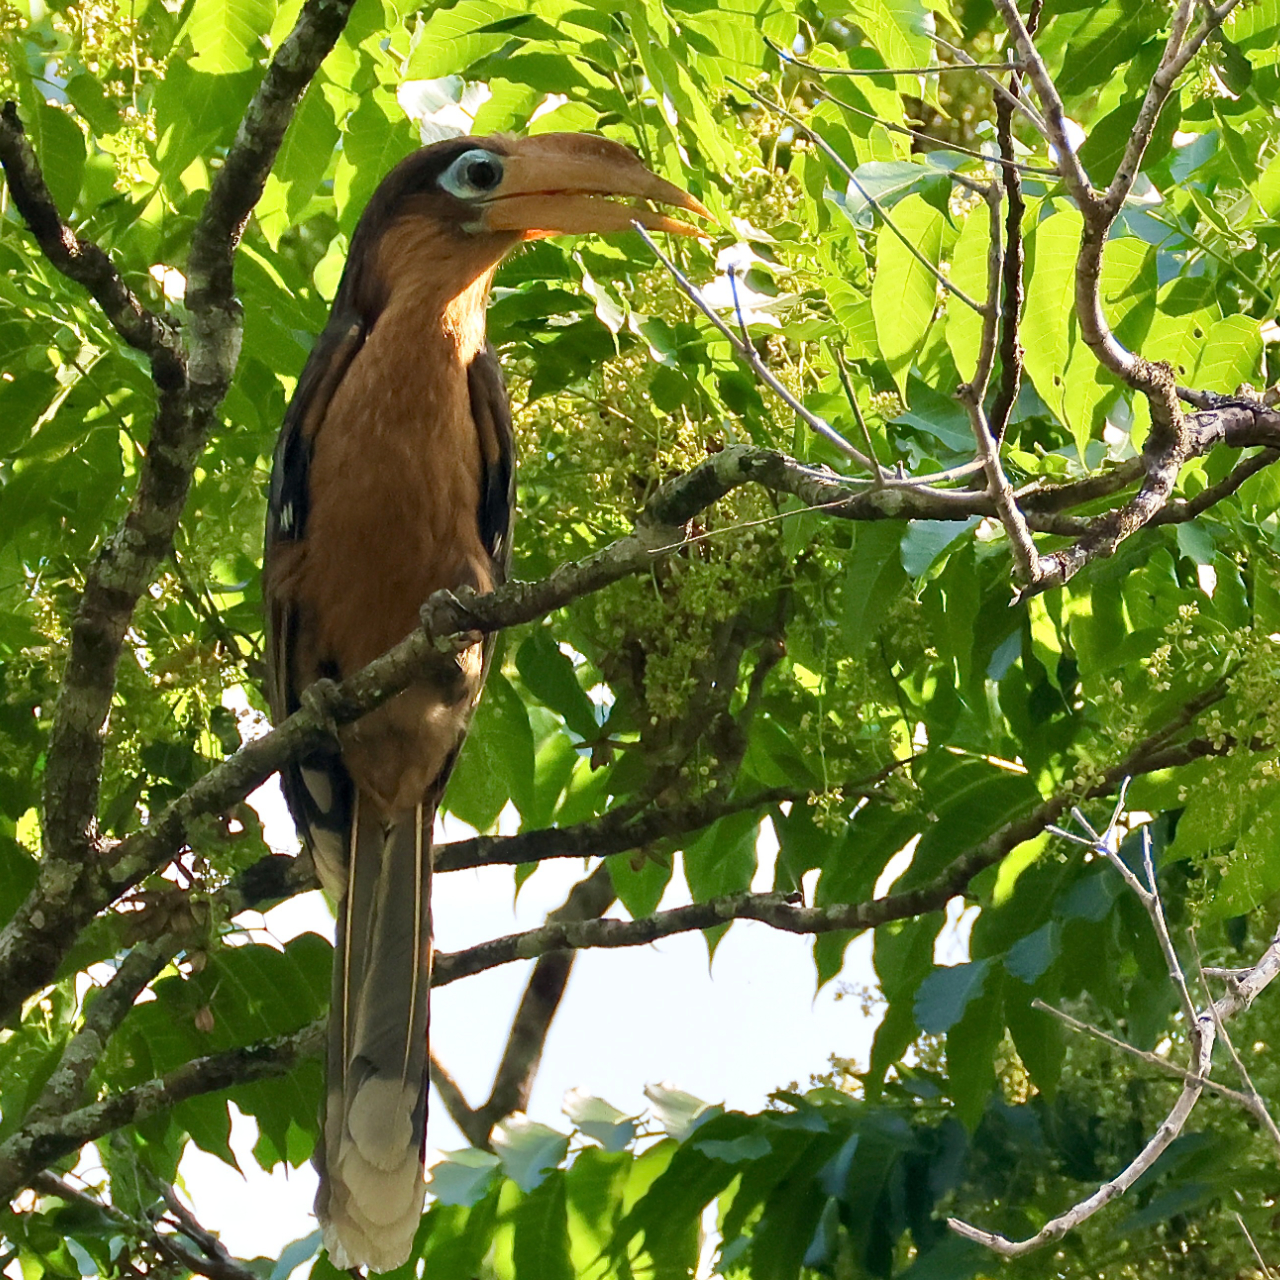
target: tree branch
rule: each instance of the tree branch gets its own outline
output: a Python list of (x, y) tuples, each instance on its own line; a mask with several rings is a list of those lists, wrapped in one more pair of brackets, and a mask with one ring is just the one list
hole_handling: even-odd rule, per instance
[(233, 268), (235, 252), (249, 216), (261, 196), (267, 178), (298, 101), (343, 30), (355, 0), (306, 0), (292, 31), (279, 46), (243, 116), (235, 138), (212, 183), (208, 197), (192, 233), (185, 303), (192, 317), (191, 376), (203, 399), (215, 405), (224, 397), (238, 358), (241, 328), (239, 303), (234, 298)]
[(52, 1120), (42, 1120), (26, 1125), (0, 1145), (0, 1199), (8, 1200), (40, 1170), (124, 1125), (138, 1123), (189, 1098), (247, 1082), (286, 1074), (302, 1061), (321, 1053), (325, 1039), (324, 1023), (322, 1019), (289, 1036), (192, 1060), (165, 1076), (121, 1092)]
[[(963, 893), (977, 874), (1056, 821), (1079, 797), (1065, 791), (1007, 824), (955, 859), (934, 878), (913, 890), (861, 902), (810, 908), (794, 905), (793, 895), (742, 893), (693, 904), (638, 920), (599, 919), (553, 920), (539, 928), (486, 942), (460, 952), (439, 954), (435, 961), (432, 986), (442, 986), (504, 963), (577, 949), (644, 945), (666, 935), (715, 927), (736, 919), (754, 919), (784, 931), (802, 934), (860, 930), (942, 909), (950, 899)], [(187, 1098), (289, 1071), (303, 1059), (320, 1053), (324, 1038), (324, 1020), (276, 1040), (196, 1059), (166, 1076), (57, 1117), (28, 1122), (0, 1146), (0, 1197), (9, 1198), (41, 1169), (111, 1131), (166, 1109)], [(1171, 742), (1202, 711), (1225, 695), (1225, 682), (1220, 681), (1188, 701), (1173, 719), (1138, 743), (1125, 759), (1105, 772), (1084, 798), (1110, 794), (1127, 778), (1166, 765)], [(1219, 1005), (1224, 1017), (1245, 1006), (1280, 970), (1280, 936), (1257, 968), (1233, 984)], [(589, 876), (576, 909), (594, 908), (605, 882)]]
[[(1142, 846), (1146, 885), (1119, 855), (1116, 831), (1123, 805), (1123, 794), (1107, 829), (1099, 835), (1076, 810), (1075, 815), (1091, 836), (1086, 840), (1063, 831), (1058, 833), (1106, 858), (1141, 902), (1152, 923), (1185, 1018), (1193, 1066), (1183, 1074), (1183, 1089), (1174, 1105), (1139, 1154), (1113, 1178), (1089, 1196), (1047, 1222), (1036, 1234), (1019, 1242), (951, 1217), (947, 1225), (959, 1236), (984, 1245), (1003, 1258), (1021, 1257), (1057, 1240), (1130, 1188), (1155, 1162), (1181, 1132), (1209, 1081), (1214, 1043), (1221, 1027), (1230, 1017), (1248, 1007), (1257, 994), (1280, 974), (1280, 932), (1254, 967), (1241, 976), (1228, 978), (1228, 993), (1202, 1011), (1197, 1010), (1167, 926), (1152, 859), (1149, 828), (1143, 827)], [(1253, 1098), (1220, 1088), (1254, 1112)], [(1276, 1125), (1267, 1118), (1273, 1136)]]
[[(35, 889), (0, 933), (0, 1023), (8, 1020), (26, 997), (50, 980), (81, 928), (101, 910), (168, 861), (182, 848), (193, 821), (233, 806), (291, 758), (329, 742), (333, 727), (354, 721), (407, 686), (438, 651), (469, 631), (490, 632), (536, 619), (654, 563), (685, 545), (688, 521), (741, 484), (757, 483), (842, 519), (960, 519), (995, 513), (989, 496), (969, 491), (856, 486), (823, 469), (805, 466), (776, 451), (734, 444), (656, 490), (639, 516), (634, 531), (583, 560), (563, 565), (541, 582), (511, 582), (484, 596), (465, 590), (436, 593), (423, 608), (424, 627), (339, 686), (330, 686), (270, 733), (246, 746), (212, 769), (143, 828), (110, 849), (92, 843), (93, 857), (61, 859), (48, 851)], [(1184, 459), (1205, 453), (1217, 445), (1280, 447), (1280, 409), (1236, 401), (1188, 416), (1178, 451)], [(1122, 539), (1155, 515), (1162, 500), (1148, 484), (1127, 507), (1094, 520), (1079, 544), (1043, 559), (1054, 564), (1054, 580), (1064, 581), (1091, 559), (1112, 552)], [(95, 777), (102, 746), (97, 727), (89, 731), (83, 715), (76, 716), (91, 746), (62, 752), (60, 768), (82, 790), (85, 784), (75, 767), (90, 757)], [(109, 706), (111, 681), (92, 685), (94, 706)], [(1095, 496), (1107, 487), (1092, 477), (1080, 482), (1077, 491)], [(62, 701), (84, 711), (83, 690), (69, 687)], [(130, 610), (113, 610), (116, 639), (122, 638)], [(1061, 505), (1070, 485), (1044, 495), (1050, 505)], [(1129, 469), (1117, 468), (1115, 485), (1131, 476)], [(1162, 483), (1177, 471), (1171, 464), (1161, 471)], [(1030, 514), (1028, 526), (1053, 525)], [(1044, 574), (1033, 591), (1054, 583)], [(48, 773), (55, 770), (51, 745)], [(51, 779), (47, 794), (59, 792)]]
[(124, 638), (138, 599), (170, 551), (193, 473), (236, 365), (240, 328), (232, 291), (231, 265), (240, 230), (259, 193), (297, 99), (343, 27), (352, 0), (308, 0), (294, 29), (275, 54), (214, 184), (193, 236), (191, 279), (185, 302), (191, 315), (191, 354), (184, 362), (173, 327), (146, 312), (123, 286), (104, 253), (79, 243), (59, 220), (16, 117), (7, 107), (0, 125), (0, 150), (12, 183), (15, 173), (38, 240), (53, 251), (52, 261), (90, 286), (125, 339), (150, 353), (160, 400), (130, 509), (89, 570), (71, 629), (70, 650), (60, 687), (47, 750), (42, 811), (43, 860), (37, 888), (0, 937), (0, 972), (20, 971), (19, 984), (0, 997), (0, 1022), (5, 1021), (28, 993), (50, 977), (81, 926), (123, 890), (96, 862), (96, 820), (106, 723)]
[[(492, 1128), (514, 1112), (526, 1110), (549, 1031), (566, 989), (575, 959), (573, 951), (543, 954), (535, 964), (509, 1032), (507, 1043), (487, 1101), (475, 1111), (477, 1128), (484, 1130), (486, 1148)], [(600, 918), (616, 899), (607, 863), (601, 863), (590, 875), (573, 887), (564, 904), (546, 917), (549, 924)]]
[(47, 259), (62, 274), (88, 291), (125, 343), (149, 356), (157, 387), (173, 389), (185, 382), (185, 353), (177, 330), (168, 318), (150, 311), (124, 282), (108, 255), (96, 243), (79, 238), (61, 218), (26, 134), (15, 103), (9, 100), (0, 111), (0, 158), (15, 205)]
[(182, 1214), (174, 1213), (184, 1233), (200, 1246), (202, 1253), (198, 1254), (184, 1247), (172, 1236), (162, 1234), (154, 1224), (136, 1221), (115, 1206), (100, 1200), (51, 1173), (42, 1171), (32, 1180), (31, 1185), (38, 1192), (101, 1214), (119, 1225), (139, 1241), (148, 1244), (164, 1257), (191, 1272), (215, 1280), (260, 1280), (253, 1271), (233, 1258), (216, 1236), (202, 1228), (169, 1187), (165, 1199), (172, 1211), (175, 1204)]

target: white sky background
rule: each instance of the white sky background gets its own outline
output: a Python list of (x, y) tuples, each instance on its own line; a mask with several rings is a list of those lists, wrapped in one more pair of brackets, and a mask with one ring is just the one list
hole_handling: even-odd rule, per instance
[[(645, 1111), (644, 1085), (665, 1081), (696, 1096), (737, 1109), (759, 1110), (774, 1089), (808, 1085), (811, 1074), (826, 1070), (831, 1053), (867, 1063), (875, 1020), (863, 1016), (858, 999), (837, 999), (840, 984), (872, 984), (869, 934), (850, 945), (843, 973), (816, 996), (810, 939), (741, 920), (728, 930), (710, 967), (702, 934), (680, 934), (645, 947), (581, 951), (547, 1044), (529, 1107), (530, 1117), (567, 1133), (571, 1126), (560, 1110), (565, 1091), (578, 1086), (632, 1115)], [(204, 1225), (218, 1232), (233, 1255), (276, 1257), (283, 1246), (315, 1229), (311, 1208), (316, 1179), (311, 1167), (266, 1175), (251, 1155), (254, 1125), (237, 1117), (231, 1140), (244, 1175), (192, 1147), (181, 1165), (185, 1187)], [(439, 875), (433, 884), (437, 948), (450, 951), (517, 930), (535, 927), (585, 873), (582, 860), (564, 859), (543, 864), (512, 903), (512, 868), (494, 867)], [(475, 1106), (486, 1099), (531, 962), (519, 962), (460, 981), (432, 994), (431, 1031), (433, 1048)], [(264, 918), (271, 935), (281, 942), (308, 929), (331, 936), (333, 918), (319, 892), (311, 892), (274, 909)], [(294, 853), (298, 844), (274, 780), (253, 797), (272, 847)], [(428, 1134), (428, 1152), (455, 1150), (468, 1145), (432, 1091)], [(951, 963), (968, 957), (964, 924), (944, 931), (938, 959)], [(776, 844), (766, 826), (755, 889), (770, 889)], [(691, 900), (678, 872), (660, 905), (667, 909)], [(450, 819), (436, 835), (444, 841), (464, 838), (471, 830)], [(878, 894), (900, 874), (909, 858), (900, 855), (881, 878)]]

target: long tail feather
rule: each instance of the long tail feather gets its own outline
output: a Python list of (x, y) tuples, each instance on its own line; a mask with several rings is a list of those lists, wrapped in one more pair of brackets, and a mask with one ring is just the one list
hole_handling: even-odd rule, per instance
[(431, 956), (430, 879), (433, 805), (419, 805), (413, 815), (386, 828), (372, 815), (373, 806), (357, 797), (352, 816), (347, 890), (339, 907), (330, 1023), (327, 1099), (323, 1141), (315, 1159), (321, 1176), (316, 1206), (331, 1259), (337, 1267), (367, 1266), (376, 1271), (392, 1270), (408, 1259), (425, 1197), (422, 1172), (427, 1100), (427, 1041)]

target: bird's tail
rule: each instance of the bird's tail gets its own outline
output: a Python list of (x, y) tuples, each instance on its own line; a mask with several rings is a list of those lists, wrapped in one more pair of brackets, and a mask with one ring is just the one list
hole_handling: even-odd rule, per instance
[(324, 1130), (315, 1161), (321, 1177), (315, 1206), (331, 1261), (341, 1270), (360, 1265), (385, 1272), (406, 1262), (422, 1211), (424, 1192), (422, 1169), (427, 1103), (427, 1037), (431, 958), (430, 880), (433, 803), (420, 804), (412, 815), (386, 828), (367, 799), (356, 792), (350, 835), (347, 888), (339, 906), (328, 1043), (328, 1067)]

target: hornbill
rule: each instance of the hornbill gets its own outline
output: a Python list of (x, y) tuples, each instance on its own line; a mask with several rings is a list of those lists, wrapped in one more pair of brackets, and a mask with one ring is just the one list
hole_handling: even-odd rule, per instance
[[(485, 337), (485, 309), (494, 272), (520, 243), (555, 234), (622, 231), (636, 221), (651, 229), (696, 235), (695, 229), (660, 212), (608, 198), (632, 196), (708, 215), (699, 201), (649, 171), (625, 146), (593, 135), (547, 134), (530, 138), (462, 137), (425, 147), (401, 162), (379, 185), (358, 223), (328, 322), (301, 375), (275, 450), (267, 522), (263, 588), (268, 618), (268, 700), (277, 722), (297, 709), (308, 685), (357, 671), (413, 631), (429, 594), (465, 585), (484, 593), (503, 581), (509, 564), (514, 502), (513, 433), (500, 366)], [(431, 963), (430, 880), (432, 821), (485, 680), (491, 645), (478, 637), (456, 654), (442, 654), (410, 687), (342, 732), (333, 751), (312, 753), (283, 770), (283, 787), (292, 815), (337, 913), (324, 1118), (315, 1160), (320, 1176), (316, 1207), (331, 1260), (340, 1268), (392, 1269), (408, 1258), (423, 1203), (428, 1005)]]

